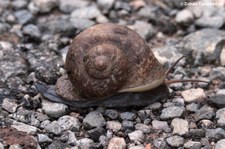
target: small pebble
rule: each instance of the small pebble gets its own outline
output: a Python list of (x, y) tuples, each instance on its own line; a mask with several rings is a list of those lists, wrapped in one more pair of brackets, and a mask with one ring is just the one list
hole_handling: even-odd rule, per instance
[(194, 141), (189, 140), (189, 141), (184, 144), (184, 148), (189, 149), (200, 149), (202, 145), (201, 144), (200, 142)]
[(117, 111), (112, 109), (106, 109), (104, 115), (108, 117), (113, 120), (118, 118), (118, 114), (119, 115)]
[(47, 135), (43, 134), (38, 134), (37, 137), (37, 139), (40, 144), (44, 143), (48, 143), (47, 144), (52, 142), (52, 138), (51, 140)]
[(135, 142), (136, 143), (143, 143), (145, 139), (145, 137), (144, 133), (140, 130), (137, 130), (133, 132), (128, 134), (129, 139)]
[(210, 119), (215, 115), (214, 110), (213, 108), (207, 105), (205, 105), (199, 109), (194, 116), (195, 120), (198, 121), (204, 119)]
[(187, 23), (191, 23), (189, 22), (193, 21), (194, 17), (192, 13), (188, 10), (187, 9), (183, 9), (183, 10), (178, 12), (175, 18), (175, 21), (179, 23), (184, 23), (182, 24)]
[(86, 6), (88, 7), (81, 8), (74, 10), (71, 14), (71, 18), (75, 18), (86, 19), (92, 19), (96, 18), (101, 15), (101, 13), (97, 7), (95, 6)]
[(185, 101), (185, 102), (189, 103), (197, 101), (206, 97), (206, 96), (203, 89), (199, 88), (195, 89), (191, 89), (183, 91), (182, 92), (181, 94)]
[(192, 112), (197, 112), (198, 110), (198, 104), (194, 103), (191, 103), (186, 106), (186, 110)]
[(34, 4), (38, 9), (40, 13), (45, 13), (50, 12), (53, 8), (57, 6), (58, 1), (56, 0), (34, 0), (34, 2), (33, 0)]
[(166, 120), (164, 119), (169, 119), (177, 117), (180, 117), (182, 114), (184, 110), (184, 108), (182, 107), (174, 106), (170, 106), (168, 107), (163, 109), (161, 114), (160, 117), (161, 119)]
[(131, 120), (131, 121), (135, 119), (136, 117), (136, 115), (134, 113), (130, 112), (124, 112), (119, 115), (122, 120)]
[(83, 118), (83, 123), (85, 127), (90, 128), (100, 127), (105, 125), (106, 123), (105, 119), (104, 118), (100, 112), (98, 111), (93, 111), (89, 113), (88, 113), (84, 119)]
[(2, 104), (2, 108), (10, 113), (12, 113), (16, 112), (16, 110), (18, 106), (13, 99), (5, 98), (4, 97)]
[(63, 130), (62, 129), (60, 125), (57, 121), (54, 121), (52, 122), (45, 127), (45, 130), (50, 133), (53, 133), (55, 135), (60, 135)]
[(153, 129), (160, 130), (164, 130), (166, 132), (170, 132), (171, 131), (170, 127), (169, 127), (167, 122), (166, 121), (162, 121), (154, 120), (153, 119), (152, 124)]
[(180, 135), (182, 136), (183, 135), (187, 134), (189, 131), (188, 121), (183, 119), (177, 118), (176, 118), (172, 120), (171, 125), (173, 128), (173, 134)]
[(126, 143), (124, 139), (125, 138), (115, 137), (111, 139), (110, 139), (107, 149), (126, 149)]
[(129, 121), (126, 120), (122, 121), (122, 126), (124, 130), (131, 129), (135, 128), (134, 127), (134, 122), (133, 121)]
[(60, 117), (58, 120), (58, 122), (62, 129), (63, 130), (79, 131), (79, 130), (81, 126), (81, 124), (77, 118), (70, 116), (65, 115), (65, 116)]
[(184, 138), (183, 138), (179, 136), (173, 136), (166, 139), (166, 140), (168, 144), (172, 147), (179, 147), (183, 145), (184, 143)]
[(210, 139), (217, 139), (215, 140), (224, 139), (225, 137), (225, 130), (221, 128), (218, 128), (214, 129), (206, 129), (206, 136)]
[(77, 140), (77, 139), (74, 132), (70, 131), (66, 131), (68, 132), (68, 138), (67, 143), (71, 145), (75, 145)]
[(215, 146), (215, 149), (225, 149), (225, 139), (222, 139), (218, 141)]
[(93, 140), (86, 138), (82, 138), (84, 139), (81, 139), (77, 141), (76, 142), (76, 146), (81, 149), (88, 149), (93, 147), (94, 145), (94, 144)]
[(121, 131), (122, 125), (120, 122), (116, 121), (107, 121), (106, 128), (112, 130), (114, 132), (118, 132), (120, 129)]
[(38, 130), (39, 129), (33, 126), (29, 125), (19, 122), (14, 121), (12, 125), (10, 126), (18, 130), (18, 131), (27, 132), (25, 133), (35, 134)]
[(225, 108), (224, 108), (217, 110), (216, 115), (217, 120), (218, 118), (217, 122), (218, 126), (224, 127), (225, 125)]
[(45, 100), (43, 100), (42, 103), (42, 108), (45, 114), (47, 114), (49, 117), (58, 118), (66, 114), (68, 109), (68, 106), (60, 103), (55, 103)]
[(103, 135), (105, 135), (106, 131), (105, 129), (101, 127), (98, 127), (87, 131), (88, 134), (90, 139), (91, 139), (96, 142), (97, 141), (98, 141), (100, 136)]
[(151, 132), (151, 130), (150, 126), (140, 123), (137, 123), (135, 126), (136, 131), (137, 130), (140, 130), (144, 132), (144, 133), (148, 133), (147, 134)]

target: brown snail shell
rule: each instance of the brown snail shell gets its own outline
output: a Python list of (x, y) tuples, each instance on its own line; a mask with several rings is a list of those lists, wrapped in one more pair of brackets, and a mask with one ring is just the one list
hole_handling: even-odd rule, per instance
[(71, 45), (67, 54), (65, 67), (67, 71), (68, 78), (65, 76), (57, 81), (56, 88), (56, 92), (63, 97), (72, 100), (77, 97), (82, 97), (90, 99), (101, 99), (122, 92), (141, 92), (153, 89), (157, 87), (163, 83), (165, 79), (165, 71), (160, 63), (159, 63), (145, 40), (141, 38), (139, 34), (125, 26), (108, 23), (106, 24), (99, 24), (91, 27), (85, 30), (75, 37)]

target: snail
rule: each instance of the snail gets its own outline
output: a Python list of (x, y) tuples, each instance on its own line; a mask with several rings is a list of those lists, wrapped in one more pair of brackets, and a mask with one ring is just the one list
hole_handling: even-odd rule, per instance
[[(142, 105), (146, 105), (162, 98), (166, 98), (169, 93), (166, 84), (178, 81), (165, 81), (165, 78), (172, 68), (166, 71), (156, 58), (145, 40), (137, 33), (131, 29), (125, 26), (109, 23), (99, 24), (91, 27), (85, 30), (76, 36), (72, 42), (66, 57), (65, 67), (67, 74), (59, 78), (54, 88), (41, 84), (36, 85), (38, 90), (42, 93), (42, 95), (50, 100), (67, 104), (76, 107), (100, 106), (115, 107)], [(174, 65), (180, 60), (179, 59)]]

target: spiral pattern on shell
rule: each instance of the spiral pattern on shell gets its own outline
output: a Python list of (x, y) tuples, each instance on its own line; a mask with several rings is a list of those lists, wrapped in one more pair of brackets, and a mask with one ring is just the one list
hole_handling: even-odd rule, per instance
[(124, 26), (107, 23), (108, 24), (101, 24), (93, 26), (80, 33), (73, 41), (67, 54), (66, 61), (66, 69), (69, 77), (76, 90), (82, 95), (93, 99), (106, 97), (116, 93), (120, 90), (126, 88), (131, 88), (137, 86), (141, 84), (146, 84), (152, 82), (152, 80), (156, 79), (164, 75), (164, 71), (153, 54), (145, 40), (142, 39), (137, 33), (130, 29)]

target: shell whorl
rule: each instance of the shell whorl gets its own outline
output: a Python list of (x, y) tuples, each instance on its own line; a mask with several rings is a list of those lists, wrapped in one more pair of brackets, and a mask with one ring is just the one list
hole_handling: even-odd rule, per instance
[(76, 90), (82, 95), (93, 99), (106, 97), (116, 93), (121, 90), (129, 88), (133, 88), (153, 82), (155, 80), (164, 78), (165, 71), (154, 56), (148, 45), (145, 40), (140, 37), (137, 33), (130, 29), (125, 26), (107, 23), (108, 24), (101, 24), (93, 26), (80, 33), (73, 41), (67, 54), (66, 61), (66, 69), (69, 77)]

